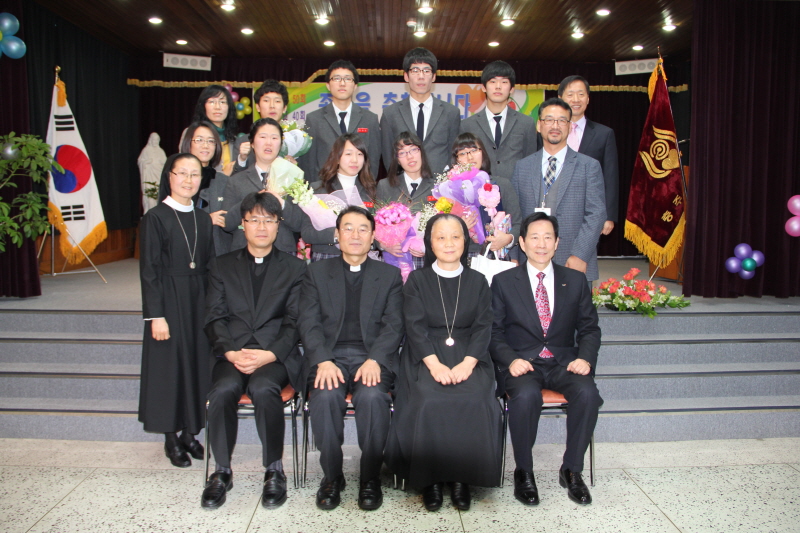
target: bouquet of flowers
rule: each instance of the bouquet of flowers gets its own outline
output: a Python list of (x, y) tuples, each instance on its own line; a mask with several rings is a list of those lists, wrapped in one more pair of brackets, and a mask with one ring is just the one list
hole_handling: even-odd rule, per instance
[[(414, 218), (406, 205), (397, 202), (393, 202), (375, 211), (376, 228), (374, 237), (381, 243), (388, 246), (405, 245), (406, 241), (416, 234), (412, 226)], [(404, 283), (409, 273), (413, 270), (413, 260), (407, 246), (400, 258), (390, 253), (383, 253), (384, 261), (401, 269)]]
[(291, 156), (297, 158), (306, 154), (310, 148), (313, 140), (304, 130), (305, 125), (297, 122), (299, 121), (285, 119), (280, 122), (284, 134), (283, 143), (279, 155), (282, 157)]
[(314, 194), (308, 183), (301, 177), (282, 187), (282, 193), (290, 195), (293, 200), (309, 217), (315, 229), (319, 231), (334, 227), (339, 213), (348, 206), (353, 205), (364, 207), (363, 201), (355, 188), (350, 191), (339, 190), (329, 194)]
[(635, 311), (650, 318), (655, 318), (656, 314), (655, 307), (681, 308), (689, 306), (690, 302), (684, 299), (684, 295), (674, 296), (663, 286), (657, 286), (653, 283), (646, 280), (638, 280), (634, 278), (641, 272), (638, 268), (633, 268), (625, 275), (621, 281), (611, 278), (600, 284), (598, 288), (593, 289), (592, 300), (596, 307), (605, 306), (610, 309), (621, 311)]
[[(437, 182), (431, 194), (438, 199), (446, 198), (452, 205), (450, 211), (445, 211), (460, 217), (470, 212), (480, 218), (480, 204), (479, 193), (485, 184), (490, 181), (488, 174), (470, 165), (456, 165), (444, 174), (437, 176)], [(470, 234), (474, 241), (482, 245), (486, 236), (484, 231), (483, 224), (478, 223), (470, 230)], [(499, 191), (496, 198), (499, 204)]]

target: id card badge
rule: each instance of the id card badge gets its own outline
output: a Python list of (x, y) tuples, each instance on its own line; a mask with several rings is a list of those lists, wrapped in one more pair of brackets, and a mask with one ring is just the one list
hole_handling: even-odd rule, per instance
[(552, 215), (551, 214), (551, 209), (546, 207), (537, 207), (534, 212), (540, 212), (544, 213), (548, 216)]

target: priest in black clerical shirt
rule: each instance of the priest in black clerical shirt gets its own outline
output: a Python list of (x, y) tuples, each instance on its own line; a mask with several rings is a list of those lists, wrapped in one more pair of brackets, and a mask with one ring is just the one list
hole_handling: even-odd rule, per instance
[(359, 507), (366, 510), (376, 510), (382, 503), (380, 473), (390, 421), (390, 390), (393, 380), (392, 364), (403, 335), (403, 306), (402, 283), (399, 268), (367, 258), (374, 239), (375, 220), (365, 208), (351, 206), (342, 211), (337, 218), (335, 233), (342, 253), (341, 257), (319, 261), (309, 266), (303, 280), (298, 324), (308, 370), (307, 383), (309, 408), (315, 441), (321, 453), (320, 460), (324, 476), (316, 496), (316, 504), (320, 509), (331, 510), (339, 505), (341, 491), (344, 487), (342, 442), (344, 438), (345, 399), (348, 392), (352, 393), (359, 445), (361, 449)]
[(247, 247), (212, 259), (209, 269), (209, 283), (205, 331), (213, 347), (212, 353), (216, 358), (212, 371), (212, 386), (209, 396), (208, 424), (211, 448), (217, 464), (215, 472), (208, 479), (200, 504), (206, 508), (217, 508), (225, 502), (226, 492), (232, 488), (231, 458), (236, 441), (238, 425), (237, 404), (245, 392), (254, 403), (257, 432), (262, 443), (262, 461), (266, 470), (261, 502), (265, 508), (274, 508), (283, 504), (287, 498), (286, 481), (282, 461), (285, 426), (281, 390), (290, 382), (296, 390), (301, 390), (304, 376), (303, 359), (297, 348), (299, 336), (297, 325), (300, 285), (307, 265), (302, 261), (273, 247), (283, 213), (279, 201), (272, 193), (258, 192), (247, 195), (242, 201), (240, 211)]

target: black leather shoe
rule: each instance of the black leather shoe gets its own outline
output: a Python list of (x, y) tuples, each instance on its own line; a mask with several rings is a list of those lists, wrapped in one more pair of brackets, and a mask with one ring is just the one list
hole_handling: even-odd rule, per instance
[(422, 496), (424, 506), (429, 511), (436, 511), (441, 508), (443, 501), (443, 483), (436, 483), (424, 488)]
[(226, 500), (226, 493), (233, 488), (232, 478), (232, 474), (228, 474), (223, 472), (213, 472), (206, 483), (206, 486), (202, 494), (201, 503), (202, 507), (208, 509), (215, 509), (223, 505)]
[(538, 505), (540, 501), (537, 487), (536, 487), (534, 475), (532, 472), (528, 472), (521, 469), (516, 469), (514, 473), (514, 481), (515, 485), (514, 490), (514, 495), (517, 500), (526, 505)]
[(345, 488), (346, 484), (344, 476), (340, 474), (331, 481), (324, 477), (316, 495), (316, 504), (319, 509), (326, 510), (330, 510), (334, 509), (340, 504), (341, 498), (340, 492)]
[(179, 444), (171, 447), (166, 444), (164, 445), (165, 454), (170, 460), (173, 466), (184, 468), (191, 466), (191, 460), (182, 444)]
[(201, 443), (195, 439), (188, 445), (184, 444), (185, 449), (194, 459), (199, 460), (205, 460), (205, 452), (204, 448)]
[(465, 511), (470, 510), (471, 498), (468, 484), (458, 482), (454, 482), (451, 487), (451, 499), (453, 506), (460, 510)]
[(581, 472), (573, 472), (568, 469), (562, 467), (559, 472), (559, 479), (560, 485), (568, 490), (568, 495), (571, 500), (581, 505), (587, 505), (592, 503), (592, 499), (588, 488), (583, 480)]
[(287, 500), (287, 490), (286, 475), (273, 469), (266, 472), (262, 491), (261, 504), (264, 508), (270, 509), (279, 507)]
[(379, 478), (376, 478), (365, 482), (361, 482), (358, 500), (358, 506), (363, 510), (376, 510), (382, 505), (383, 497), (381, 487), (381, 482)]

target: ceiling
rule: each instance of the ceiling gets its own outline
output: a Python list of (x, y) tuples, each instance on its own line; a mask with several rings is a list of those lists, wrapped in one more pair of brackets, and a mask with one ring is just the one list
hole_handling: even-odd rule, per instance
[[(691, 44), (692, 0), (234, 0), (237, 8), (231, 12), (220, 9), (221, 0), (35, 0), (40, 4), (89, 33), (135, 57), (146, 57), (165, 52), (224, 57), (341, 58), (399, 58), (412, 47), (425, 46), (441, 59), (585, 62), (604, 62), (655, 57), (659, 46), (664, 57), (688, 58)], [(406, 23), (413, 18), (428, 35), (416, 38)], [(323, 27), (313, 21), (323, 13), (331, 21)], [(424, 5), (434, 7), (430, 14), (418, 13), (417, 8)], [(661, 29), (667, 20), (678, 27), (670, 32)], [(514, 25), (506, 28), (499, 23), (506, 18), (516, 20)], [(580, 40), (570, 36), (576, 29), (585, 34)], [(609, 16), (599, 16), (596, 12), (601, 9), (610, 10)], [(164, 21), (156, 25), (147, 21), (152, 16)], [(242, 28), (253, 29), (251, 36), (241, 33)], [(323, 44), (327, 39), (336, 42), (331, 48)], [(189, 41), (186, 45), (175, 44), (178, 39)], [(633, 45), (642, 45), (642, 51), (633, 51)], [(500, 43), (495, 47), (488, 46), (493, 41)]]

